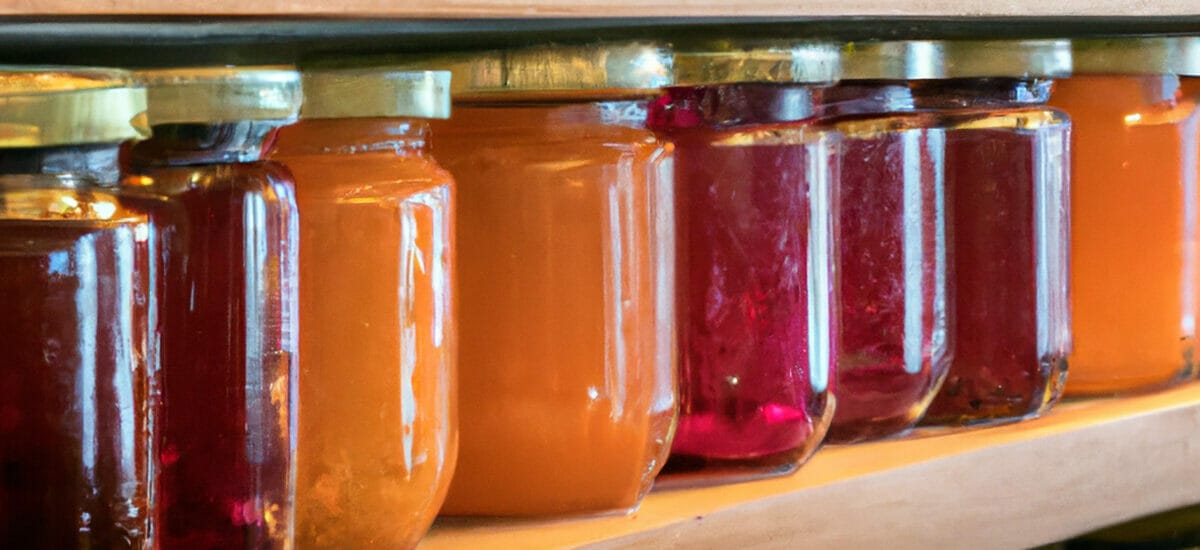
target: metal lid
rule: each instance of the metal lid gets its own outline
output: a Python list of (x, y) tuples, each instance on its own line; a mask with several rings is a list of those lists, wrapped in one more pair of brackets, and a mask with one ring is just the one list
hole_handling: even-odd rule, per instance
[(1094, 39), (1072, 41), (1077, 74), (1172, 74), (1188, 76), (1200, 76), (1200, 37), (1156, 37), (1150, 38)]
[(834, 44), (781, 42), (773, 43), (734, 43), (727, 42), (703, 47), (681, 49), (674, 54), (676, 85), (688, 86), (739, 83), (795, 83), (828, 84), (838, 80), (841, 72), (838, 48)]
[(911, 80), (944, 78), (945, 70), (942, 42), (921, 40), (916, 41), (852, 42), (842, 46), (842, 79), (885, 80)]
[(319, 119), (340, 118), (401, 117), (439, 119), (450, 118), (450, 90), (451, 74), (447, 71), (408, 70), (395, 67), (335, 68), (305, 70), (303, 74), (304, 102), (300, 112), (301, 118)]
[(146, 87), (149, 102), (147, 115), (152, 125), (176, 123), (216, 123), (249, 120), (268, 120), (291, 121), (298, 115), (302, 97), (299, 73), (293, 69), (277, 67), (204, 67), (137, 71), (134, 76)]
[(963, 78), (1006, 77), (1021, 78), (1066, 76), (1071, 73), (1071, 52), (1069, 43), (1064, 40), (918, 41), (849, 42), (842, 49), (843, 79), (919, 80)]
[(148, 137), (150, 133), (145, 114), (146, 106), (146, 91), (137, 84), (130, 73), (114, 69), (0, 66), (0, 148), (15, 148), (97, 143), (111, 143)]
[(996, 77), (1019, 78), (1044, 78), (1069, 76), (1072, 71), (1072, 59), (1070, 43), (1066, 40), (962, 40), (941, 42), (944, 69), (943, 78), (977, 78)]
[(449, 70), (453, 74), (452, 90), (455, 100), (487, 99), (505, 100), (646, 95), (673, 83), (672, 58), (668, 49), (660, 45), (641, 43), (622, 43), (582, 46), (543, 46), (519, 49), (402, 58), (401, 65), (412, 67)]

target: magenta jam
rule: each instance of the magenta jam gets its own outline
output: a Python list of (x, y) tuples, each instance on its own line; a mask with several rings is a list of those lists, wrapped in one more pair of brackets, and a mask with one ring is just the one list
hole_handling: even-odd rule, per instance
[(1064, 113), (1044, 106), (1053, 88), (1050, 79), (957, 78), (922, 82), (913, 86), (916, 106), (937, 115), (945, 129), (945, 188), (952, 238), (950, 269), (954, 289), (950, 337), (955, 349), (947, 377), (922, 423), (955, 425), (1017, 420), (1039, 415), (1053, 405), (1061, 394), (1071, 342), (1068, 296), (1069, 220), (1069, 120)]
[[(771, 96), (772, 86), (737, 86), (673, 89), (651, 110), (651, 126), (674, 143), (676, 176), (677, 290), (676, 306), (679, 325), (680, 417), (668, 471), (734, 468), (752, 473), (786, 472), (795, 468), (819, 446), (830, 420), (832, 405), (830, 371), (836, 356), (836, 296), (833, 291), (833, 210), (836, 205), (830, 189), (836, 166), (832, 161), (830, 135), (799, 125), (754, 125), (732, 106), (761, 103), (745, 100)], [(741, 118), (729, 124), (715, 121), (727, 115)]]
[(944, 191), (944, 132), (924, 117), (898, 115), (844, 121), (836, 126), (843, 131), (840, 178), (841, 211), (838, 228), (840, 250), (841, 346), (837, 367), (837, 408), (829, 434), (830, 442), (850, 442), (898, 435), (912, 428), (919, 420), (944, 378), (950, 358), (947, 325), (949, 319), (947, 276), (947, 233)]
[(1069, 342), (1068, 308), (1066, 304), (1067, 191), (1064, 160), (1069, 123), (1055, 117), (1039, 128), (1017, 121), (1021, 128), (961, 129), (947, 131), (947, 186), (952, 210), (955, 242), (953, 266), (956, 288), (954, 330), (955, 358), (943, 387), (927, 413), (925, 423), (950, 424), (1017, 419), (1042, 413), (1059, 397), (1064, 380)]

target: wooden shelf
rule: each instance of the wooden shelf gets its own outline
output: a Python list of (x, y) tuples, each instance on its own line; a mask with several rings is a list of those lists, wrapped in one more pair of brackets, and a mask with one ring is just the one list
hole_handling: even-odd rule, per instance
[[(33, 15), (0, 18), (0, 63), (114, 65), (130, 67), (219, 64), (288, 64), (331, 56), (513, 47), (548, 43), (589, 43), (601, 40), (632, 40), (674, 42), (701, 37), (739, 39), (782, 38), (852, 40), (931, 38), (1028, 38), (1200, 33), (1200, 5), (1193, 0), (1193, 16), (1086, 17), (945, 17), (819, 17), (815, 13), (789, 17), (748, 17), (752, 10), (730, 17), (630, 17), (642, 11), (606, 9), (604, 18), (458, 18), (452, 2), (442, 19), (415, 19), (384, 11), (381, 16), (300, 16), (311, 0), (295, 0), (271, 16), (202, 15), (218, 11), (181, 2), (173, 13), (197, 13), (189, 16), (135, 15), (102, 9), (104, 5), (84, 3), (101, 16), (53, 16), (57, 0), (23, 4), (0, 0), (0, 9)], [(264, 9), (276, 6), (276, 0), (250, 0), (244, 5)], [(1168, 0), (1143, 13), (1167, 13)], [(900, 2), (894, 14), (907, 13)], [(1112, 0), (1096, 0), (1100, 7)], [(432, 0), (414, 0), (418, 5)], [(1043, 2), (1050, 7), (1061, 3)], [(1109, 13), (1098, 9), (1094, 15)]]
[[(562, 547), (629, 548), (1024, 547), (1047, 543), (1135, 517), (1200, 502), (1200, 383), (1168, 392), (1137, 397), (1067, 403), (1043, 419), (1025, 423), (956, 432), (928, 431), (906, 439), (862, 445), (825, 448), (795, 475), (763, 481), (650, 494), (639, 511), (628, 516), (548, 521), (441, 521), (421, 545), (423, 549), (555, 548)], [(519, 46), (533, 43), (632, 39), (669, 41), (686, 36), (739, 37), (787, 36), (850, 39), (1029, 37), (1200, 33), (1200, 4), (1195, 0), (328, 0), (0, 0), (0, 62), (137, 66), (292, 63), (319, 56)]]
[(1196, 15), (1200, 10), (1193, 0), (1061, 0), (1050, 2), (1043, 0), (572, 0), (343, 0), (336, 2), (316, 0), (94, 0), (1, 0), (0, 13), (25, 15), (168, 14), (195, 15), (316, 15), (413, 17), (428, 18), (506, 17), (719, 16), (885, 16), (889, 17), (936, 16), (968, 17), (985, 16), (1143, 16)]
[(1200, 383), (1177, 389), (1152, 395), (1065, 403), (1043, 418), (1029, 422), (961, 431), (928, 431), (903, 439), (862, 445), (825, 447), (794, 476), (700, 489), (651, 492), (638, 512), (628, 516), (548, 521), (441, 520), (420, 547), (424, 550), (451, 549), (587, 547), (603, 548), (834, 548), (1027, 547), (1049, 543), (1128, 519), (1200, 502)]

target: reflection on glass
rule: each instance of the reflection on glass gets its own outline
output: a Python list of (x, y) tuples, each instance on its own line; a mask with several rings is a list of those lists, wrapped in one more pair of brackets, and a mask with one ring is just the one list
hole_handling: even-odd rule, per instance
[(843, 121), (835, 126), (845, 135), (841, 155), (839, 235), (841, 239), (840, 286), (842, 302), (842, 334), (836, 393), (838, 406), (828, 439), (835, 442), (847, 442), (896, 435), (913, 427), (922, 416), (945, 377), (952, 354), (949, 339), (947, 214), (945, 200), (945, 133), (936, 117), (881, 113), (873, 119)]
[(1091, 76), (1081, 75), (1058, 82), (1052, 104), (1068, 112), (1073, 122), (1072, 260), (1071, 301), (1074, 318), (1074, 350), (1071, 356), (1072, 371), (1066, 389), (1072, 394), (1107, 394), (1160, 387), (1188, 378), (1195, 368), (1197, 256), (1197, 153), (1200, 148), (1200, 113), (1193, 99), (1180, 94), (1180, 78), (1166, 75)]
[(457, 428), (454, 368), (456, 343), (453, 300), (453, 180), (427, 153), (428, 128), (424, 122), (381, 118), (308, 120), (283, 130), (274, 156), (296, 174), (296, 195), (299, 207), (301, 360), (297, 495), (297, 544), (303, 548), (384, 546), (404, 549), (415, 545), (434, 519), (455, 467)]
[(154, 137), (132, 147), (129, 156), (132, 173), (125, 186), (151, 214), (160, 231), (160, 342), (162, 369), (154, 408), (157, 433), (155, 443), (155, 535), (160, 544), (174, 546), (281, 548), (291, 540), (291, 413), (295, 399), (288, 386), (296, 368), (295, 263), (297, 258), (295, 236), (296, 211), (290, 175), (278, 164), (258, 160), (263, 144), (270, 140), (278, 123), (243, 122), (223, 124), (157, 124)]
[(0, 176), (0, 343), (6, 357), (0, 372), (0, 548), (139, 548), (147, 542), (147, 528), (147, 375), (153, 370), (147, 327), (149, 305), (153, 302), (149, 277), (148, 217), (119, 206), (119, 197), (93, 188), (90, 180), (50, 176)]
[(953, 256), (954, 319), (951, 336), (955, 354), (946, 380), (924, 419), (928, 423), (952, 424), (1020, 419), (1041, 414), (1059, 398), (1066, 373), (1066, 357), (1070, 347), (1070, 312), (1067, 302), (1069, 160), (1067, 155), (1070, 124), (1062, 112), (1034, 107), (1022, 109), (968, 112), (944, 115), (953, 123), (946, 130), (946, 187), (953, 231)]
[(462, 445), (459, 464), (443, 514), (534, 515), (629, 510), (638, 504), (665, 460), (675, 419), (673, 278), (674, 221), (668, 149), (644, 128), (645, 102), (620, 101), (547, 105), (457, 106), (452, 121), (434, 123), (434, 153), (460, 181), (458, 240), (461, 262), (461, 321)]
[[(834, 273), (835, 161), (836, 135), (803, 122), (789, 122), (797, 113), (791, 93), (799, 89), (806, 102), (802, 112), (813, 113), (807, 88), (772, 85), (730, 85), (707, 88), (673, 88), (654, 105), (650, 122), (675, 148), (678, 244), (677, 253), (680, 373), (680, 419), (668, 470), (677, 473), (700, 471), (690, 479), (731, 469), (750, 475), (789, 472), (808, 458), (822, 440), (833, 413), (831, 372), (838, 353), (836, 342), (838, 310)], [(707, 112), (707, 106), (758, 106), (758, 110)]]

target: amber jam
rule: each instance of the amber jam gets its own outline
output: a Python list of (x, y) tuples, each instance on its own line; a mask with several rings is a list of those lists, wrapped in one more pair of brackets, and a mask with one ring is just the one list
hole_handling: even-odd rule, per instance
[(454, 301), (454, 180), (427, 154), (428, 125), (422, 120), (382, 117), (304, 120), (283, 130), (274, 156), (296, 174), (298, 204), (303, 216), (299, 225), (301, 347), (303, 351), (297, 451), (297, 542), (302, 548), (363, 547), (409, 548), (415, 546), (437, 514), (453, 473), (458, 445), (454, 367), (457, 335)]
[(459, 180), (457, 236), (461, 263), (461, 392), (462, 444), (459, 463), (443, 513), (485, 515), (533, 515), (594, 513), (635, 508), (665, 461), (675, 416), (672, 286), (673, 211), (668, 148), (644, 128), (645, 101), (588, 102), (580, 103), (456, 105), (454, 119), (434, 123), (433, 153)]

